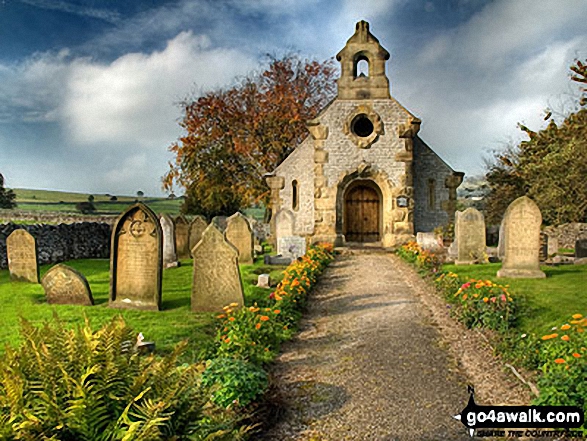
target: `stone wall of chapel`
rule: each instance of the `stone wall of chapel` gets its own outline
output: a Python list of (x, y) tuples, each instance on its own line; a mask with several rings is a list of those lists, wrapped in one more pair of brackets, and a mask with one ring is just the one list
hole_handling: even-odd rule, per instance
[[(445, 179), (453, 173), (452, 169), (418, 137), (415, 137), (413, 145), (414, 195), (415, 202), (414, 213), (414, 232), (432, 232), (436, 227), (448, 224), (448, 215), (442, 206), (443, 201), (449, 200), (449, 191), (445, 184)], [(435, 201), (434, 206), (431, 210), (429, 207), (429, 181), (434, 179)]]
[[(309, 135), (278, 167), (274, 173), (285, 178), (285, 185), (279, 194), (283, 201), (281, 207), (283, 209), (288, 209), (293, 213), (295, 221), (295, 226), (294, 233), (297, 235), (311, 235), (314, 230), (314, 160), (313, 155), (314, 151), (313, 140)], [(293, 209), (293, 188), (292, 183), (295, 179), (298, 184), (298, 207), (297, 211)]]
[[(397, 152), (404, 150), (404, 140), (398, 137), (398, 126), (407, 122), (411, 115), (393, 99), (384, 100), (336, 100), (319, 119), (322, 125), (328, 126), (329, 134), (324, 144), (324, 148), (328, 153), (328, 161), (323, 168), (328, 187), (335, 187), (344, 174), (354, 171), (363, 161), (371, 165), (371, 167), (382, 171), (393, 181), (393, 185), (398, 185), (400, 176), (405, 172), (405, 163), (395, 161), (394, 157)], [(355, 110), (357, 106), (366, 104), (371, 105), (373, 109), (381, 118), (384, 132), (370, 148), (362, 149), (355, 145), (342, 130), (347, 119)]]

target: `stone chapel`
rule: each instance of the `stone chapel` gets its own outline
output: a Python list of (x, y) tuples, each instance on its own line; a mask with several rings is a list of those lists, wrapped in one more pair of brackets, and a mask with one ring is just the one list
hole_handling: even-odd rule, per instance
[(394, 247), (412, 239), (417, 232), (431, 232), (435, 227), (454, 222), (457, 187), (461, 184), (464, 173), (456, 172), (439, 157), (428, 145), (417, 136), (421, 122), (390, 95), (389, 79), (386, 75), (386, 63), (390, 55), (370, 32), (368, 22), (361, 21), (356, 24), (356, 31), (336, 57), (341, 66), (337, 97), (313, 120), (306, 122), (310, 135), (265, 179), (271, 190), (271, 231), (274, 238), (281, 235), (299, 235), (307, 238), (310, 243), (329, 242), (339, 246), (351, 243), (374, 243), (386, 247)]

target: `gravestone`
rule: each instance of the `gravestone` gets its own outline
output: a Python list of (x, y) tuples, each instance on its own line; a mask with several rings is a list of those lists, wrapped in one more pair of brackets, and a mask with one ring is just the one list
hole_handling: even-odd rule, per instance
[(41, 283), (43, 287), (49, 304), (68, 304), (92, 306), (94, 302), (90, 287), (84, 275), (69, 266), (62, 264), (57, 264), (49, 269), (42, 278)]
[(294, 218), (293, 214), (290, 210), (286, 209), (282, 209), (277, 212), (275, 221), (276, 223), (276, 242), (277, 244), (280, 237), (289, 237), (294, 235)]
[(504, 260), (503, 259), (505, 255), (505, 217), (500, 224), (498, 244), (497, 255), (500, 260)]
[(559, 246), (558, 238), (553, 235), (548, 235), (547, 248), (547, 253), (549, 257), (550, 257), (554, 256), (558, 254)]
[(227, 223), (227, 216), (215, 216), (214, 218), (213, 216), (211, 223), (215, 224), (218, 229), (222, 232), (226, 231)]
[(144, 204), (138, 202), (121, 214), (113, 226), (111, 244), (110, 271), (110, 290), (109, 307), (149, 310), (159, 310), (161, 305), (162, 257), (162, 228), (154, 212)]
[(207, 312), (221, 311), (223, 307), (231, 303), (236, 303), (240, 306), (244, 305), (243, 288), (238, 266), (238, 252), (235, 247), (226, 240), (224, 235), (212, 222), (204, 231), (201, 241), (192, 249), (194, 266), (191, 300), (191, 310), (198, 312), (202, 311)]
[(457, 219), (458, 226), (455, 231), (457, 232), (457, 251), (458, 255), (455, 264), (460, 265), (472, 264), (486, 261), (486, 243), (485, 224), (483, 215), (479, 211), (471, 207), (460, 213)]
[(418, 245), (423, 249), (431, 251), (437, 251), (443, 248), (442, 240), (434, 233), (428, 232), (418, 232), (416, 237)]
[(237, 212), (227, 219), (227, 227), (225, 232), (226, 238), (239, 252), (238, 260), (240, 264), (253, 264), (254, 240), (253, 233), (250, 225), (247, 219), (242, 214)]
[(530, 198), (523, 196), (511, 202), (504, 215), (504, 246), (505, 252), (502, 267), (497, 273), (497, 277), (526, 278), (544, 278), (545, 274), (540, 270), (539, 261), (540, 230), (542, 218), (539, 208)]
[(575, 242), (575, 257), (576, 259), (583, 258), (587, 257), (587, 239), (580, 239)]
[(260, 274), (258, 277), (257, 287), (266, 288), (270, 288), (271, 283), (270, 276), (269, 274)]
[(540, 232), (539, 241), (539, 262), (544, 262), (547, 260), (548, 256), (548, 237), (546, 233), (542, 232)]
[(204, 217), (199, 215), (196, 215), (190, 224), (189, 231), (189, 244), (190, 256), (194, 247), (201, 239), (202, 234), (208, 225)]
[(175, 245), (175, 226), (171, 217), (166, 214), (162, 214), (159, 219), (161, 227), (163, 239), (162, 243), (163, 245), (163, 268), (178, 267), (178, 260)]
[(187, 221), (184, 216), (180, 215), (175, 218), (175, 241), (176, 251), (178, 259), (190, 259), (189, 238), (189, 225)]
[(278, 238), (277, 247), (277, 253), (283, 257), (290, 258), (294, 260), (302, 256), (306, 253), (306, 240), (304, 237), (296, 236), (287, 236)]
[(6, 249), (10, 279), (12, 281), (20, 281), (34, 283), (39, 283), (39, 273), (37, 261), (37, 251), (35, 238), (27, 231), (23, 229), (16, 229), (6, 238)]

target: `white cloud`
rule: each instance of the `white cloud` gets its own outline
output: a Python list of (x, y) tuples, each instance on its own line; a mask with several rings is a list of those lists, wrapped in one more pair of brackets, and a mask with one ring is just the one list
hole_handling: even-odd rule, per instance
[(116, 23), (120, 21), (120, 14), (114, 11), (106, 9), (101, 9), (77, 5), (73, 3), (60, 0), (19, 0), (23, 3), (43, 9), (54, 10), (87, 17), (100, 19), (112, 23)]

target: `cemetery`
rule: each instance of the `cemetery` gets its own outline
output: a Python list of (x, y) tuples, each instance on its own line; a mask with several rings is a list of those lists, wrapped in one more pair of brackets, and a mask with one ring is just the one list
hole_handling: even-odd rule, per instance
[[(0, 343), (0, 435), (1, 439), (176, 440), (469, 439), (469, 432), (453, 419), (473, 396), (489, 405), (577, 405), (587, 417), (587, 393), (584, 386), (587, 369), (587, 222), (553, 223), (553, 210), (531, 191), (511, 193), (497, 221), (494, 208), (464, 204), (456, 195), (465, 174), (454, 170), (417, 135), (422, 121), (392, 98), (385, 65), (390, 55), (362, 20), (335, 59), (341, 64), (336, 96), (303, 125), (307, 135), (260, 179), (264, 200), (247, 187), (248, 206), (233, 210), (234, 199), (221, 209), (208, 207), (196, 188), (187, 190), (182, 203), (144, 199), (111, 199), (108, 215), (31, 215), (13, 210), (0, 211)], [(163, 180), (167, 186), (182, 173), (170, 163), (171, 171)], [(215, 184), (228, 193), (231, 186), (229, 173)], [(182, 146), (175, 144), (176, 164), (182, 164)], [(368, 62), (367, 75), (359, 73), (359, 62)], [(587, 424), (577, 429), (587, 436)], [(229, 168), (229, 159), (217, 162)]]

